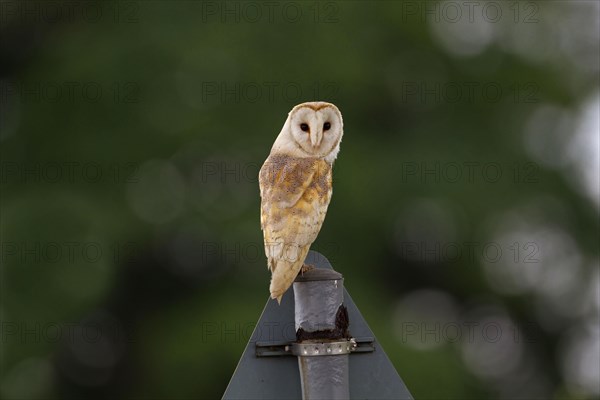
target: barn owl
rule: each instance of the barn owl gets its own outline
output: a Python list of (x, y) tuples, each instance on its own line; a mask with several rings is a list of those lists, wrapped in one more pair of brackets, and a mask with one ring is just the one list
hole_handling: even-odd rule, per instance
[(300, 270), (311, 245), (320, 231), (332, 194), (332, 165), (338, 154), (343, 133), (343, 122), (341, 113), (334, 104), (323, 102), (307, 102), (295, 106), (288, 115), (287, 119), (259, 173), (259, 181), (261, 201), (261, 227), (264, 237), (265, 252), (268, 260), (268, 268), (271, 272), (270, 295), (280, 303), (284, 293), (292, 284)]

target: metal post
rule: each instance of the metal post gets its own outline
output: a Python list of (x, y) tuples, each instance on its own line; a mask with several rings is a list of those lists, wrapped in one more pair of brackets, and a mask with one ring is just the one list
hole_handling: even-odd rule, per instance
[(331, 399), (349, 399), (349, 354), (357, 344), (350, 337), (348, 331), (348, 315), (346, 309), (343, 305), (343, 276), (333, 270), (313, 269), (299, 276), (294, 283), (295, 313), (295, 324), (297, 335), (297, 341), (292, 345), (293, 354), (297, 355), (301, 378), (302, 396), (304, 400)]

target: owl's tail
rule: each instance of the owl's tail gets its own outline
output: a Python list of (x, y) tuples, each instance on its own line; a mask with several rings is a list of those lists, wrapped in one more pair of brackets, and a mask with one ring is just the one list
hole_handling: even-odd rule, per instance
[(277, 299), (278, 303), (280, 304), (283, 295), (290, 287), (297, 276), (303, 264), (310, 247), (311, 246), (307, 246), (298, 252), (298, 257), (293, 260), (280, 259), (273, 263), (271, 283), (270, 284), (270, 293), (272, 299)]

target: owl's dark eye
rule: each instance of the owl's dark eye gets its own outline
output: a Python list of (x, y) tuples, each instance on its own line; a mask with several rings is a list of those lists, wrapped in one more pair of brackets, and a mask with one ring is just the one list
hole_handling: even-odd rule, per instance
[(331, 128), (331, 124), (329, 122), (325, 122), (327, 123), (324, 123), (323, 127), (324, 131), (326, 131), (330, 129)]
[(309, 127), (308, 124), (304, 123), (303, 122), (300, 126), (301, 130), (305, 132), (308, 132), (309, 131)]

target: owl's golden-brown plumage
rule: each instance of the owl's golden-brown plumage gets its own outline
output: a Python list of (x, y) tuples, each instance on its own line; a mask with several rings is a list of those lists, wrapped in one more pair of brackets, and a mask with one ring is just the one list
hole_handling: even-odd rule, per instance
[(268, 267), (272, 273), (270, 288), (271, 297), (280, 301), (284, 293), (291, 285), (301, 268), (311, 245), (320, 231), (332, 194), (332, 165), (337, 155), (343, 133), (343, 123), (341, 114), (334, 104), (322, 102), (302, 103), (293, 108), (267, 159), (260, 170), (259, 179), (261, 198), (261, 226), (264, 236), (265, 250), (268, 260)]

